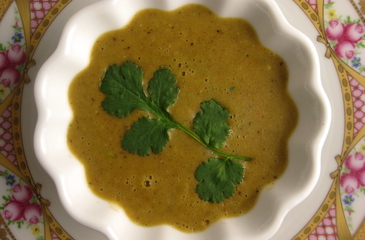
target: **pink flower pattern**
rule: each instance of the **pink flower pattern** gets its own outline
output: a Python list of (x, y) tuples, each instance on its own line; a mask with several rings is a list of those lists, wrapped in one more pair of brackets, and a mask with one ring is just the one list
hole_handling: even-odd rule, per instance
[(352, 23), (349, 23), (345, 26), (343, 35), (344, 41), (346, 41), (356, 44), (354, 43), (358, 43), (361, 41), (364, 34), (364, 26), (361, 24), (357, 24), (350, 22)]
[(336, 19), (332, 19), (331, 21), (330, 19), (329, 25), (326, 29), (326, 35), (329, 40), (337, 40), (342, 38), (344, 31), (345, 27), (343, 23), (339, 22), (340, 21)]
[(24, 66), (26, 59), (25, 45), (23, 29), (20, 25), (20, 18), (17, 16), (18, 12), (14, 11), (17, 13), (15, 17), (15, 22), (12, 28), (14, 29), (14, 33), (11, 39), (11, 42), (7, 40), (7, 43), (0, 43), (0, 103), (4, 100), (17, 84), (20, 80), (21, 76), (25, 66)]
[[(21, 236), (29, 236), (25, 239), (32, 239), (43, 240), (45, 231), (43, 211), (40, 203), (38, 199), (31, 188), (22, 181), (19, 177), (12, 173), (0, 164), (0, 182), (2, 195), (0, 199), (0, 213), (5, 221), (10, 230), (16, 233), (19, 228), (23, 232)], [(25, 36), (21, 18), (16, 3), (13, 8), (9, 8), (9, 11), (13, 10), (13, 14), (9, 15), (14, 19), (13, 24), (8, 26), (10, 33), (8, 39), (1, 38), (0, 45), (0, 104), (5, 99), (19, 82), (24, 69), (27, 57), (26, 53)], [(12, 105), (10, 104), (3, 112), (0, 118), (0, 153), (8, 160), (17, 167), (18, 165), (14, 149), (13, 135), (12, 130)], [(59, 0), (51, 2), (47, 0), (43, 4), (44, 6), (53, 4)], [(59, 239), (55, 234), (51, 239)]]
[[(12, 26), (9, 26), (13, 34), (9, 36), (9, 39), (3, 39), (0, 43), (0, 104), (5, 99), (19, 82), (25, 65), (26, 58), (24, 34), (24, 30), (21, 23), (21, 20), (18, 9), (14, 8), (14, 15), (12, 16), (14, 19)], [(12, 163), (17, 166), (16, 156), (15, 156), (13, 140), (12, 129), (11, 110), (11, 106), (9, 106), (0, 117), (0, 153)]]
[(42, 216), (42, 209), (39, 203), (30, 202), (34, 198), (34, 194), (30, 187), (26, 185), (15, 184), (12, 189), (11, 200), (6, 203), (3, 211), (3, 215), (6, 220), (15, 221), (13, 222), (24, 220), (31, 225), (38, 224)]
[[(365, 194), (365, 155), (363, 152), (364, 148), (359, 145), (364, 144), (360, 142), (352, 151), (346, 158), (343, 167), (340, 178), (340, 189), (343, 207), (344, 212), (347, 217), (346, 218), (348, 222), (349, 227), (353, 226), (352, 225), (352, 214), (356, 212), (356, 211), (353, 205), (356, 201), (361, 201), (360, 196)], [(361, 150), (355, 150), (359, 148)]]
[(365, 32), (365, 27), (359, 19), (351, 19), (350, 16), (345, 17), (343, 16), (337, 16), (335, 7), (335, 2), (329, 0), (325, 5), (326, 11), (330, 19), (325, 23), (325, 30), (326, 36), (336, 55), (340, 58), (347, 64), (353, 68), (360, 73), (364, 72), (365, 66), (362, 62), (361, 53), (361, 49), (365, 48), (365, 44), (363, 43), (363, 39)]
[(342, 58), (352, 59), (355, 55), (355, 44), (352, 43), (348, 41), (344, 40), (340, 42), (334, 47), (334, 50), (339, 57)]
[[(6, 185), (7, 189), (2, 189), (3, 194), (2, 199), (3, 200), (0, 204), (0, 213), (6, 222), (9, 227), (14, 226), (19, 229), (24, 227), (24, 229), (30, 229), (34, 227), (41, 229), (44, 227), (40, 227), (44, 222), (43, 211), (40, 203), (38, 199), (31, 188), (22, 181), (22, 180), (7, 169), (0, 166), (0, 181), (7, 181)], [(35, 239), (44, 239), (42, 235), (44, 233), (40, 232), (35, 235), (31, 233), (33, 237), (38, 237)], [(7, 194), (3, 195), (5, 191)]]
[(352, 22), (346, 23), (347, 24), (342, 23), (337, 19), (331, 19), (328, 26), (326, 28), (326, 34), (329, 40), (336, 41), (334, 48), (335, 53), (341, 58), (352, 59), (356, 55), (355, 51), (356, 47), (355, 43), (356, 44), (360, 42), (365, 32), (363, 24), (356, 24)]

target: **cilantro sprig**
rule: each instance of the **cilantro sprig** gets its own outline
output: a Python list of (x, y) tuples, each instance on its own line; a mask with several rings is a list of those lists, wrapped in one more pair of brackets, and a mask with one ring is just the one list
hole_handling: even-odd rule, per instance
[(251, 158), (223, 152), (219, 150), (224, 144), (228, 137), (230, 131), (227, 121), (229, 118), (229, 111), (213, 99), (201, 103), (201, 111), (196, 114), (192, 130), (175, 121), (168, 111), (168, 107), (174, 104), (178, 95), (179, 89), (176, 85), (176, 80), (170, 69), (166, 68), (160, 68), (154, 73), (153, 78), (149, 81), (147, 89), (148, 96), (143, 89), (143, 70), (133, 62), (128, 61), (120, 65), (114, 64), (108, 68), (101, 82), (100, 89), (107, 96), (102, 103), (102, 108), (111, 115), (121, 118), (125, 117), (133, 111), (137, 109), (144, 110), (154, 115), (155, 118), (142, 117), (132, 125), (131, 129), (126, 132), (122, 141), (122, 147), (133, 154), (137, 153), (141, 156), (145, 156), (151, 153), (157, 154), (161, 152), (167, 144), (169, 140), (169, 135), (168, 133), (170, 129), (179, 129), (188, 134), (205, 147), (221, 158), (210, 158), (207, 162), (203, 162), (197, 169), (195, 175), (196, 179), (200, 182), (197, 186), (196, 190), (201, 199), (215, 203), (221, 202), (226, 198), (231, 197), (235, 192), (235, 185), (240, 183), (243, 179), (244, 175), (244, 169), (241, 162), (232, 160), (250, 161)]

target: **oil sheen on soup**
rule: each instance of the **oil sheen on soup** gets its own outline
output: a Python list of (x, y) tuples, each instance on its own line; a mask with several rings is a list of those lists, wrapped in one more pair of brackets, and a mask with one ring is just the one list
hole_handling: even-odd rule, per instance
[[(287, 66), (281, 57), (261, 44), (252, 26), (245, 20), (233, 18), (222, 18), (204, 6), (193, 4), (171, 11), (148, 9), (138, 12), (128, 24), (120, 29), (106, 33), (100, 36), (93, 47), (89, 65), (75, 77), (69, 90), (69, 100), (73, 110), (74, 117), (68, 129), (68, 146), (85, 167), (88, 185), (97, 196), (119, 205), (134, 223), (144, 226), (152, 226), (166, 224), (185, 232), (201, 232), (218, 220), (242, 215), (252, 209), (263, 187), (279, 178), (285, 170), (288, 162), (287, 149), (288, 139), (296, 125), (298, 116), (296, 107), (287, 91), (288, 75)], [(120, 64), (131, 60), (144, 70), (144, 87), (152, 77), (155, 70), (164, 67), (170, 68), (175, 77), (180, 91), (175, 103), (168, 110), (175, 120), (192, 130), (193, 120), (203, 101), (215, 99), (231, 113), (228, 121), (230, 133), (222, 150), (234, 154), (252, 157), (253, 161), (243, 163), (245, 170), (245, 178), (236, 188), (236, 194), (220, 203), (212, 203), (200, 199), (196, 191), (195, 171), (200, 164), (215, 155), (181, 130), (174, 129), (169, 132), (170, 140), (162, 153), (142, 156), (128, 152), (121, 147), (121, 138), (140, 117), (149, 116), (146, 111), (136, 110), (123, 119), (110, 115), (100, 106), (105, 96), (100, 90), (101, 81), (108, 67), (114, 64)]]

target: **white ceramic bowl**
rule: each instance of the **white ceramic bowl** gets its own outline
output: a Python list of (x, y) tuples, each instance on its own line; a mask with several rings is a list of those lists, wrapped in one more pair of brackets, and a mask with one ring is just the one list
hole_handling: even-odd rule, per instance
[[(35, 87), (36, 102), (38, 110), (38, 120), (35, 133), (35, 149), (37, 157), (42, 165), (55, 181), (62, 202), (70, 215), (83, 224), (104, 233), (110, 239), (152, 239), (169, 239), (180, 240), (192, 239), (203, 240), (228, 239), (269, 239), (277, 230), (288, 211), (307, 197), (314, 187), (319, 177), (321, 149), (329, 127), (330, 107), (321, 85), (317, 55), (311, 42), (288, 23), (273, 0), (113, 0), (105, 0), (97, 3), (83, 9), (71, 18), (65, 28), (57, 50), (42, 67), (37, 77)], [(253, 210), (243, 216), (221, 221), (212, 225), (208, 230), (195, 234), (185, 234), (167, 226), (150, 227), (148, 228), (135, 225), (127, 217), (122, 210), (95, 196), (89, 189), (86, 182), (83, 166), (69, 151), (66, 141), (66, 133), (73, 114), (68, 101), (68, 87), (75, 75), (88, 65), (91, 49), (96, 39), (104, 32), (120, 28), (128, 22), (138, 10), (151, 7), (171, 10), (188, 3), (197, 3), (205, 5), (223, 17), (237, 17), (247, 19), (255, 28), (263, 44), (283, 57), (289, 68), (289, 90), (299, 109), (299, 120), (298, 125), (289, 142), (289, 163), (284, 175), (269, 188), (265, 188)]]

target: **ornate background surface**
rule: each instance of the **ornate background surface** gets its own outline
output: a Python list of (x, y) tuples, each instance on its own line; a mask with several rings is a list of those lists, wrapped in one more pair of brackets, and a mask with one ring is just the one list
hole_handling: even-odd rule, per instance
[[(32, 239), (39, 240), (60, 239), (64, 240), (79, 239), (106, 239), (102, 235), (75, 222), (63, 210), (51, 179), (37, 163), (32, 148), (32, 127), (36, 119), (36, 110), (33, 104), (32, 88), (39, 65), (47, 59), (55, 48), (62, 28), (69, 17), (77, 10), (97, 0), (0, 0), (0, 196), (0, 239)], [(336, 127), (332, 127), (333, 135), (338, 136), (336, 142), (327, 143), (327, 148), (332, 150), (324, 151), (323, 160), (327, 164), (322, 171), (322, 187), (310, 197), (316, 199), (315, 211), (299, 216), (295, 229), (284, 234), (288, 224), (278, 233), (289, 239), (332, 240), (365, 239), (365, 75), (365, 0), (288, 0), (278, 2), (284, 13), (299, 29), (304, 31), (315, 44), (323, 65), (332, 67), (324, 69), (329, 73), (322, 75), (324, 84), (331, 99), (336, 97), (341, 101), (331, 102), (335, 110), (332, 117)], [(299, 13), (297, 17), (289, 10), (294, 9), (295, 14)], [(333, 90), (329, 91), (329, 84)]]

